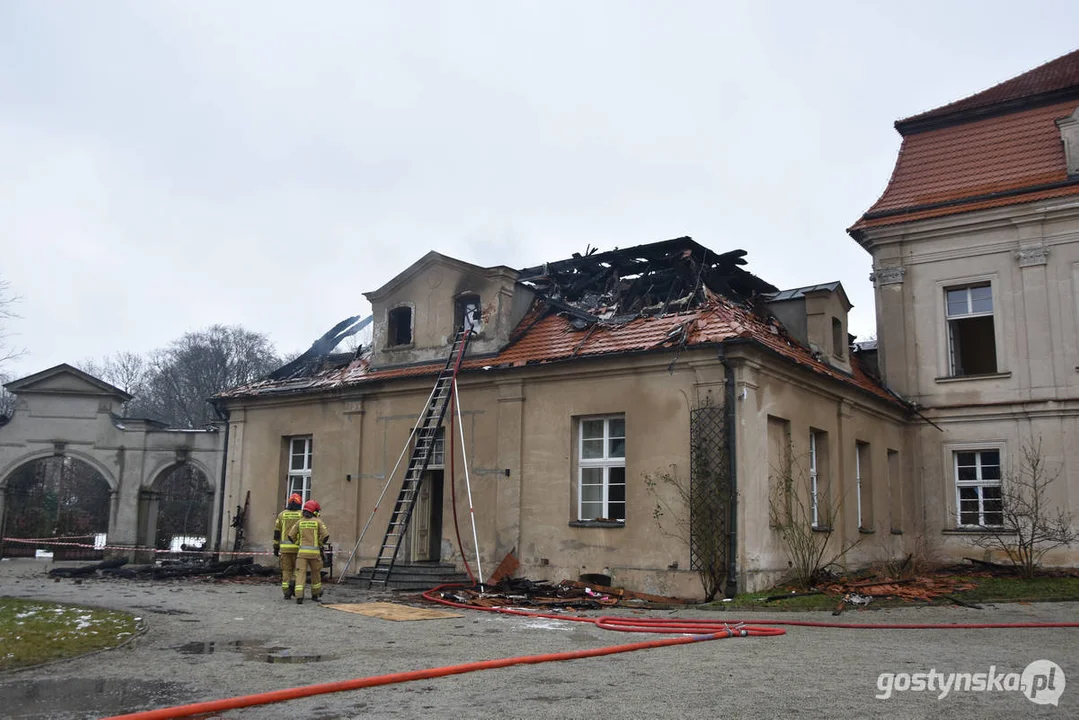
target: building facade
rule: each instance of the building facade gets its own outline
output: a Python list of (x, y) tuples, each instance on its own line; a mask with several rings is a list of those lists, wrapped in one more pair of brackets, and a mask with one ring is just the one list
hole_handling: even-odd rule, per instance
[[(275, 377), (227, 392), (217, 401), (229, 414), (230, 431), (225, 488), (227, 508), (252, 494), (247, 537), (254, 548), (270, 546), (274, 518), (291, 490), (319, 499), (339, 555), (358, 549), (351, 573), (376, 558), (408, 456), (411, 436), (464, 313), (478, 308), (480, 325), (458, 376), (461, 428), (445, 420), (441, 444), (427, 472), (399, 563), (477, 563), (469, 522), (469, 498), (474, 511), (479, 562), (488, 574), (508, 552), (516, 554), (524, 577), (553, 580), (599, 574), (622, 586), (658, 594), (701, 597), (702, 526), (722, 536), (726, 562), (723, 585), (728, 592), (765, 587), (789, 571), (788, 559), (769, 516), (775, 489), (787, 476), (805, 482), (804, 500), (834, 544), (857, 544), (847, 560), (858, 563), (902, 552), (917, 517), (917, 500), (910, 491), (907, 407), (867, 374), (851, 351), (846, 328), (847, 299), (838, 282), (782, 293), (740, 268), (742, 252), (718, 255), (687, 238), (519, 269), (478, 267), (431, 252), (369, 297), (374, 317), (373, 345), (353, 355), (326, 355), (315, 368)], [(732, 502), (702, 508), (683, 492), (704, 483), (708, 472), (730, 483)]]
[[(880, 368), (886, 385), (916, 405), (924, 419), (914, 430), (917, 492), (923, 498), (925, 539), (942, 557), (982, 556), (971, 542), (1002, 521), (1001, 480), (1029, 472), (1028, 452), (1035, 449), (1053, 481), (1046, 496), (1052, 508), (1079, 511), (1079, 50), (973, 96), (895, 123), (904, 140), (895, 169), (884, 194), (848, 232), (873, 258)], [(1075, 565), (1078, 549), (1061, 548), (1044, 558), (1047, 564)]]

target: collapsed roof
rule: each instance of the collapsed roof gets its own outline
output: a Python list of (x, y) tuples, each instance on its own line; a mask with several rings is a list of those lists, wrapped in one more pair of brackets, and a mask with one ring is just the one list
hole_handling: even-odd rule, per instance
[(620, 324), (640, 316), (651, 316), (695, 309), (722, 296), (736, 302), (748, 301), (761, 294), (777, 292), (777, 288), (744, 270), (746, 250), (738, 250), (717, 254), (687, 237), (600, 253), (593, 249), (583, 254), (575, 253), (571, 259), (548, 263), (519, 271), (518, 282), (532, 289), (552, 305), (585, 322), (601, 319)]
[[(778, 289), (744, 269), (746, 251), (740, 250), (717, 254), (687, 237), (601, 253), (591, 250), (568, 259), (520, 270), (516, 282), (537, 294), (531, 307), (510, 334), (509, 343), (492, 355), (468, 356), (461, 365), (462, 372), (492, 371), (583, 359), (672, 350), (676, 360), (681, 350), (729, 342), (751, 342), (786, 361), (894, 404), (903, 404), (852, 358), (851, 372), (836, 369), (791, 336), (777, 319), (757, 309), (778, 294)], [(319, 353), (352, 327), (354, 317), (336, 326), (294, 363), (264, 379), (220, 394), (221, 399), (291, 394), (331, 392), (363, 384), (435, 375), (445, 366), (440, 362), (373, 368), (370, 362), (370, 347), (348, 355)]]

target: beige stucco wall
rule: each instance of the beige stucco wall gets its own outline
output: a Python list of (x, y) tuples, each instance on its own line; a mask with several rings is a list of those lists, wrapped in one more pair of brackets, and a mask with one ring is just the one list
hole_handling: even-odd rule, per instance
[[(1051, 501), (1073, 513), (1079, 511), (1079, 329), (1079, 204), (1072, 200), (1055, 200), (871, 230), (862, 243), (873, 254), (881, 367), (890, 386), (918, 404), (938, 428), (924, 423), (917, 431), (918, 477), (925, 500), (926, 541), (942, 558), (981, 557), (983, 551), (970, 547), (970, 533), (956, 531), (956, 495), (952, 454), (955, 450), (1000, 447), (1004, 472), (1015, 471), (1023, 445), (1041, 437), (1043, 456), (1052, 470), (1061, 472), (1051, 491)], [(943, 288), (986, 279), (992, 283), (998, 372), (993, 376), (950, 378)], [(1079, 547), (1046, 557), (1047, 564), (1079, 564)]]
[[(697, 572), (690, 570), (689, 548), (673, 515), (658, 521), (652, 516), (657, 498), (649, 493), (643, 476), (666, 472), (686, 480), (689, 473), (690, 410), (706, 395), (716, 404), (724, 403), (724, 374), (715, 347), (683, 353), (668, 373), (671, 354), (632, 356), (461, 375), (460, 384), (468, 461), (482, 565), (488, 575), (507, 552), (514, 551), (521, 563), (520, 576), (555, 581), (594, 572), (611, 576), (615, 583), (644, 592), (699, 597), (702, 593)], [(356, 388), (338, 397), (314, 396), (292, 400), (234, 402), (227, 479), (228, 507), (235, 507), (250, 488), (252, 513), (248, 529), (249, 547), (269, 548), (274, 517), (284, 501), (284, 437), (310, 434), (314, 437), (313, 488), (343, 563), (368, 519), (429, 393), (434, 377)], [(766, 358), (736, 360), (741, 386), (750, 389), (738, 412), (740, 589), (754, 589), (782, 574), (788, 565), (767, 524), (767, 468), (757, 461), (762, 429), (770, 412), (791, 419), (798, 444), (810, 425), (829, 432), (837, 456), (853, 451), (854, 438), (867, 440), (883, 454), (888, 447), (905, 451), (901, 416), (870, 399), (840, 400), (838, 394), (860, 395), (839, 385), (819, 387), (819, 378)], [(626, 422), (627, 517), (624, 527), (579, 527), (571, 524), (576, 518), (576, 422), (581, 417), (624, 413)], [(399, 470), (359, 549), (353, 570), (372, 564), (404, 473)], [(466, 554), (474, 565), (462, 455), (456, 451), (457, 504)], [(443, 508), (443, 559), (460, 564), (452, 523), (452, 503), (447, 472)], [(897, 543), (882, 519), (881, 529), (866, 537), (864, 557), (874, 559)], [(664, 501), (677, 508), (680, 502), (676, 489), (659, 484)], [(889, 518), (888, 494), (878, 493), (876, 517)], [(848, 522), (840, 532), (858, 533)], [(850, 471), (836, 463), (835, 473)]]

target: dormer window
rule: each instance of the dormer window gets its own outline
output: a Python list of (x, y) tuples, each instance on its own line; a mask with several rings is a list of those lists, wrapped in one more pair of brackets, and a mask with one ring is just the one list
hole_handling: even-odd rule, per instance
[(409, 345), (413, 344), (412, 308), (408, 306), (399, 306), (388, 311), (387, 343), (389, 347)]
[(833, 316), (831, 320), (832, 326), (832, 332), (833, 354), (840, 359), (844, 359), (846, 346), (845, 334), (841, 320)]
[(1079, 175), (1079, 107), (1068, 117), (1057, 120), (1056, 123), (1060, 131), (1064, 149), (1067, 174), (1071, 177)]
[(466, 318), (470, 319), (472, 329), (477, 333), (481, 331), (480, 299), (479, 295), (474, 293), (465, 293), (458, 296), (455, 301), (454, 326), (454, 331), (457, 332), (463, 328)]

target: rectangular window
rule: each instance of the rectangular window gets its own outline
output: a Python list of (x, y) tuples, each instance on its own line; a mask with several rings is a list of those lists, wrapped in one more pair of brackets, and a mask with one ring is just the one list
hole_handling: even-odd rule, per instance
[(310, 435), (304, 437), (294, 437), (289, 440), (289, 466), (286, 499), (294, 493), (300, 494), (305, 503), (311, 496), (312, 462), (313, 439)]
[(889, 494), (889, 506), (891, 522), (890, 533), (901, 534), (903, 525), (903, 496), (901, 480), (901, 469), (899, 452), (890, 448), (887, 452), (887, 478)]
[(963, 526), (980, 526), (999, 527), (1003, 525), (1003, 512), (1001, 494), (1001, 454), (999, 449), (988, 449), (984, 450), (958, 451), (953, 454), (957, 494), (957, 505), (958, 525)]
[(791, 428), (789, 420), (769, 415), (767, 419), (769, 480), (770, 523), (772, 527), (778, 527), (791, 521), (793, 512), (791, 495), (793, 483), (791, 461)]
[(458, 332), (465, 328), (467, 320), (468, 328), (477, 333), (482, 331), (482, 324), (480, 299), (479, 295), (472, 293), (466, 293), (456, 297), (455, 306), (454, 333)]
[(391, 347), (396, 346), (409, 345), (413, 343), (413, 315), (411, 307), (401, 306), (392, 309), (388, 312), (387, 343)]
[(810, 443), (809, 465), (810, 495), (810, 501), (812, 524), (813, 527), (819, 527), (820, 513), (818, 475), (818, 463), (817, 432), (811, 430), (809, 439)]
[(951, 376), (962, 376), (997, 373), (992, 290), (990, 283), (962, 287), (946, 289), (946, 310)]
[(428, 465), (429, 470), (439, 469), (444, 469), (445, 465), (445, 427), (443, 426), (437, 429), (434, 441), (431, 450), (430, 459)]
[(624, 415), (598, 418), (583, 418), (579, 421), (578, 484), (578, 520), (602, 520), (624, 522), (626, 517), (626, 485), (625, 462), (626, 440)]
[(873, 500), (871, 472), (870, 447), (868, 443), (856, 442), (855, 466), (856, 496), (858, 511), (858, 529), (872, 529), (873, 523)]

